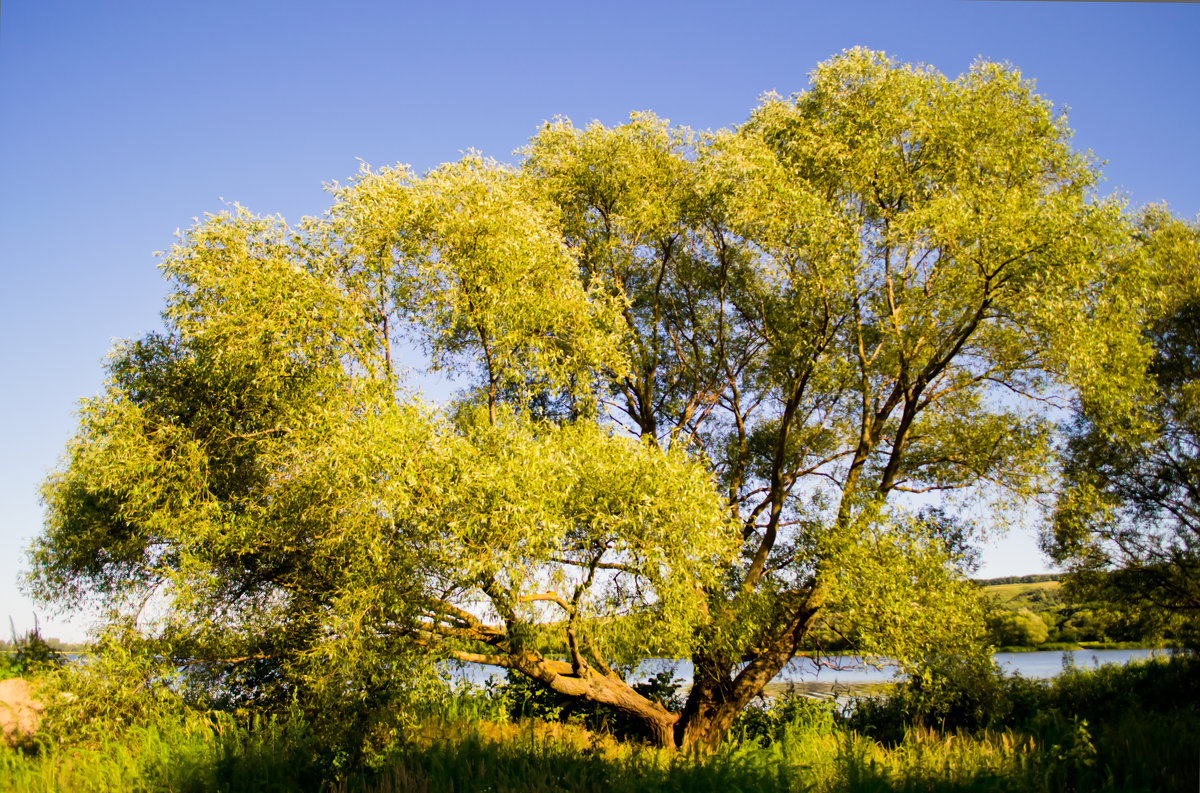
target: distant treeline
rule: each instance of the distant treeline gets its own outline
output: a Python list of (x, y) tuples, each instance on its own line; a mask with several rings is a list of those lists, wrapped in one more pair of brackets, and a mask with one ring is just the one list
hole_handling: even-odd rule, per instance
[[(87, 651), (87, 645), (84, 643), (66, 642), (54, 637), (47, 637), (43, 639), (47, 647), (55, 652), (67, 653)], [(12, 653), (17, 651), (24, 645), (27, 640), (19, 638), (12, 641), (7, 641), (0, 638), (0, 653)]]
[(984, 586), (988, 586), (1010, 584), (1029, 584), (1050, 581), (1058, 581), (1063, 577), (1064, 573), (1050, 573), (1048, 574), (1037, 574), (1021, 576), (1011, 576), (986, 579), (975, 579), (975, 583)]

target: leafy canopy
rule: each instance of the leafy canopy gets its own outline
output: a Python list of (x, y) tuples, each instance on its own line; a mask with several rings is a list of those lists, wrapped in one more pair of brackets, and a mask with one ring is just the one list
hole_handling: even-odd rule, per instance
[(1111, 601), (1178, 623), (1193, 642), (1200, 607), (1200, 350), (1200, 226), (1171, 217), (1162, 207), (1150, 207), (1141, 215), (1136, 246), (1126, 266), (1129, 299), (1114, 310), (1130, 314), (1144, 335), (1145, 353), (1137, 360), (1143, 380), (1132, 411), (1113, 414), (1105, 399), (1086, 396), (1078, 401), (1064, 454), (1064, 487), (1057, 500), (1052, 523), (1044, 544), (1053, 557), (1071, 569), (1067, 590), (1075, 599)]
[[(1143, 344), (1108, 294), (1119, 287), (1128, 229), (1118, 206), (1094, 199), (1095, 164), (1070, 148), (1067, 124), (1013, 69), (981, 62), (957, 80), (857, 49), (818, 66), (809, 90), (788, 99), (768, 95), (740, 128), (699, 134), (643, 112), (617, 127), (547, 123), (510, 168), (472, 153), (420, 176), (403, 167), (368, 170), (332, 190), (333, 207), (294, 228), (238, 209), (197, 223), (163, 259), (172, 287), (163, 332), (117, 347), (106, 392), (85, 404), (64, 467), (46, 483), (47, 528), (33, 549), (32, 586), (46, 599), (97, 597), (115, 621), (140, 619), (165, 654), (208, 661), (222, 681), (244, 680), (246, 696), (284, 697), (301, 690), (385, 702), (423, 658), (449, 656), (507, 667), (563, 695), (583, 698), (642, 720), (659, 742), (713, 743), (798, 649), (830, 640), (915, 663), (932, 653), (977, 649), (978, 607), (937, 522), (912, 515), (911, 495), (955, 492), (1010, 501), (1036, 494), (1050, 478), (1052, 425), (1043, 407), (1074, 391), (1132, 416), (1124, 382), (1137, 383)], [(696, 680), (681, 714), (633, 689), (614, 666), (664, 645), (692, 657)], [(400, 385), (399, 341), (422, 347), (434, 366), (466, 386), (447, 406), (429, 406)], [(565, 660), (542, 651), (548, 632), (567, 650)]]

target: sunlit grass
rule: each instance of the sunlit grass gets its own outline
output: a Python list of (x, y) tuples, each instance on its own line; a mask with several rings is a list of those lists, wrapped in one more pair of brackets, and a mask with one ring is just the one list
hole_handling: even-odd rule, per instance
[(93, 745), (59, 750), (45, 749), (35, 757), (7, 751), (0, 775), (0, 789), (19, 791), (284, 791), (288, 790), (389, 791), (727, 791), (1125, 790), (1130, 789), (1190, 790), (1187, 774), (1173, 773), (1160, 741), (1168, 737), (1124, 726), (1115, 731), (1128, 743), (1120, 770), (1103, 761), (1094, 748), (1077, 742), (1049, 745), (1032, 736), (1005, 731), (972, 736), (915, 730), (893, 747), (844, 730), (788, 729), (781, 739), (764, 744), (755, 741), (729, 742), (712, 754), (696, 754), (618, 742), (576, 726), (546, 723), (430, 725), (402, 746), (378, 770), (323, 780), (306, 752), (305, 740), (274, 721), (248, 727), (198, 721), (166, 728), (141, 728)]
[(773, 710), (745, 720), (722, 746), (708, 753), (660, 749), (568, 723), (506, 720), (486, 698), (465, 694), (444, 701), (406, 732), (388, 733), (369, 767), (346, 767), (329, 754), (327, 741), (299, 716), (240, 720), (227, 713), (188, 713), (114, 729), (98, 738), (50, 745), (34, 742), (0, 752), (0, 790), (87, 792), (294, 791), (462, 793), (466, 791), (629, 791), (813, 791), (817, 793), (848, 791), (1196, 791), (1200, 734), (1191, 664), (1158, 662), (1129, 667), (1071, 671), (1046, 690), (1041, 710), (1007, 726), (972, 732), (914, 727), (884, 742), (851, 729), (827, 706), (802, 704), (782, 719)]

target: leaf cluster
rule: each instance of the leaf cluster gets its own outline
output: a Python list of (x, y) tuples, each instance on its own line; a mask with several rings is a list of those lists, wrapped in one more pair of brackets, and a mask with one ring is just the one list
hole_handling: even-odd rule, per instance
[(1200, 231), (1196, 225), (1173, 218), (1160, 207), (1151, 207), (1140, 218), (1136, 256), (1130, 266), (1142, 287), (1131, 307), (1142, 316), (1141, 387), (1133, 392), (1135, 399), (1129, 411), (1112, 413), (1105, 399), (1080, 399), (1064, 451), (1064, 482), (1044, 544), (1049, 552), (1073, 571), (1067, 587), (1078, 600), (1112, 600), (1131, 608), (1147, 606), (1192, 619), (1200, 609), (1200, 494), (1196, 484), (1200, 479), (1200, 285), (1195, 277), (1200, 256)]

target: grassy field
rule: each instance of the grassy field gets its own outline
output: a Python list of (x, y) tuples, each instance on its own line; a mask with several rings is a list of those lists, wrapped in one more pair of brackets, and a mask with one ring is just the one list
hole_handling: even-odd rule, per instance
[(892, 697), (849, 717), (828, 703), (787, 698), (772, 709), (749, 710), (726, 742), (709, 754), (658, 749), (572, 723), (505, 719), (494, 703), (476, 694), (449, 700), (407, 729), (367, 733), (360, 739), (371, 744), (368, 760), (350, 766), (328, 751), (327, 734), (298, 714), (245, 719), (228, 713), (186, 711), (127, 719), (119, 715), (84, 740), (50, 734), (16, 749), (0, 750), (0, 791), (195, 791), (396, 791), (501, 793), (505, 791), (935, 791), (1196, 791), (1200, 783), (1196, 759), (1200, 754), (1200, 677), (1195, 659), (1188, 656), (1132, 666), (1069, 671), (1052, 684), (992, 681), (987, 692), (965, 692), (963, 700), (920, 727), (911, 716), (912, 698)]
[(994, 598), (1002, 605), (1015, 608), (1026, 607), (1039, 603), (1057, 600), (1061, 584), (1057, 581), (1042, 581), (1030, 583), (1015, 583), (983, 586), (984, 593)]

